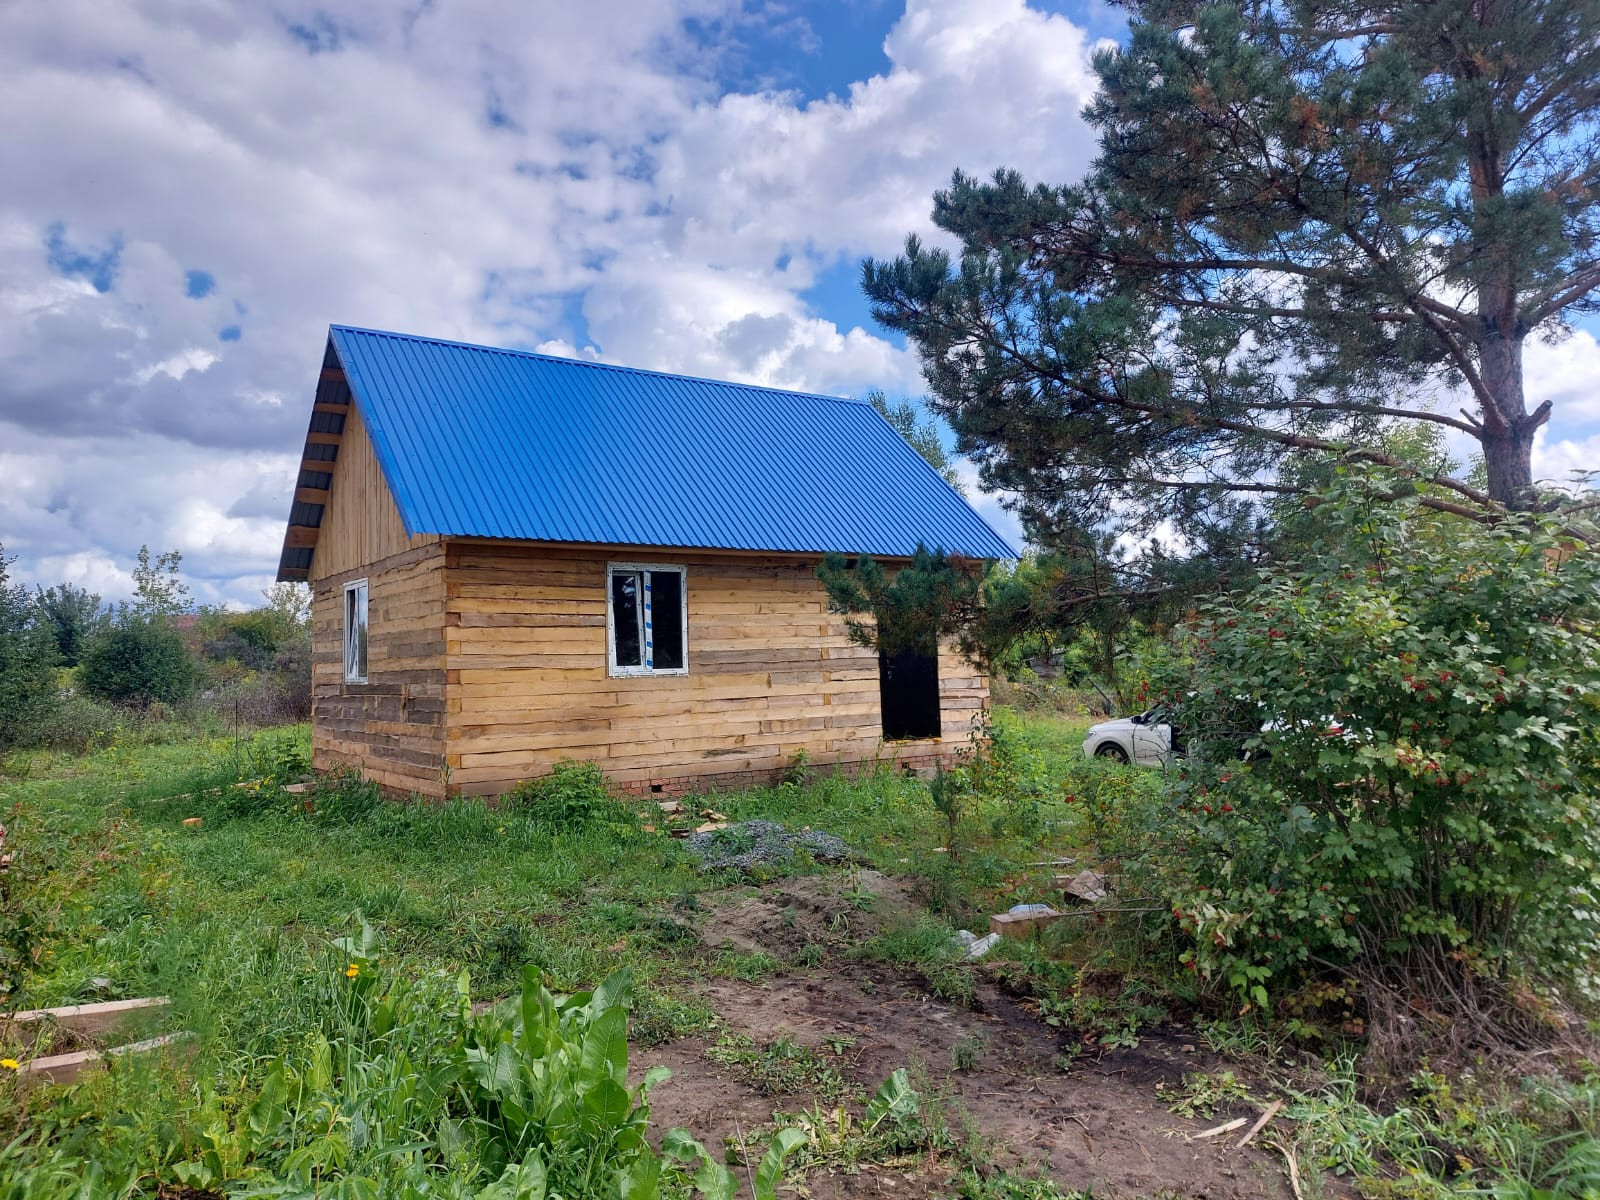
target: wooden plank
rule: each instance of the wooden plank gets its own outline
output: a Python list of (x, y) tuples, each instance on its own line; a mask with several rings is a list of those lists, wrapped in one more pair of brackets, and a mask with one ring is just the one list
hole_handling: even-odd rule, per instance
[(194, 1036), (186, 1032), (178, 1032), (108, 1049), (104, 1051), (92, 1050), (36, 1058), (22, 1063), (18, 1070), (18, 1075), (60, 1085), (75, 1083), (86, 1073), (104, 1066), (107, 1058), (150, 1052), (188, 1041)]
[(591, 594), (579, 599), (567, 600), (487, 599), (453, 596), (447, 597), (447, 611), (455, 613), (501, 616), (513, 620), (522, 615), (548, 615), (553, 617), (581, 614), (604, 618), (606, 609), (604, 598)]
[(357, 408), (341, 406), (317, 406), (319, 410), (348, 412), (323, 523), (324, 537), (313, 560), (312, 577), (318, 578), (374, 564), (413, 545), (406, 532)]
[(530, 630), (604, 628), (605, 616), (602, 604), (596, 603), (593, 607), (602, 610), (590, 612), (487, 612), (475, 611), (454, 613), (460, 618), (456, 627), (463, 629), (526, 629)]
[(0, 1015), (0, 1037), (8, 1033), (31, 1045), (42, 1030), (54, 1026), (81, 1036), (102, 1035), (122, 1027), (134, 1020), (159, 1014), (171, 1005), (168, 997), (150, 997), (34, 1010), (26, 1010)]

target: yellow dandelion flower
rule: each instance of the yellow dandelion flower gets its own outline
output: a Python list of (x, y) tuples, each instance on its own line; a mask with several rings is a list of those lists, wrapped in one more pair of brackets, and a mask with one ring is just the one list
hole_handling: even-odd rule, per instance
[(0, 1058), (0, 1068), (12, 1071), (18, 1071), (21, 1065), (17, 1059), (9, 1058)]
[(352, 962), (348, 966), (345, 972), (346, 977), (352, 979), (356, 978), (360, 973), (360, 966), (356, 963)]

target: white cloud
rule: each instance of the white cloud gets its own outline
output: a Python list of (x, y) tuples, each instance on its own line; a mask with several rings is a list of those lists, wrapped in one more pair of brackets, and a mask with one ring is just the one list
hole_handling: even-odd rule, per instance
[(138, 368), (131, 377), (133, 384), (139, 387), (146, 385), (159, 374), (178, 382), (191, 372), (202, 372), (217, 361), (217, 354), (199, 347), (189, 347), (160, 362)]
[(1600, 476), (1590, 477), (1585, 485), (1575, 477), (1600, 471), (1600, 433), (1593, 433), (1585, 437), (1549, 439), (1547, 430), (1541, 430), (1536, 439), (1533, 454), (1534, 478), (1558, 486), (1571, 486), (1576, 483), (1591, 487), (1600, 482)]
[(1525, 388), (1531, 406), (1547, 399), (1551, 401), (1555, 418), (1564, 428), (1600, 422), (1600, 345), (1593, 333), (1588, 329), (1578, 328), (1553, 343), (1535, 340), (1528, 343), (1524, 350)]
[(177, 549), (185, 556), (184, 572), (200, 602), (255, 601), (261, 586), (242, 577), (264, 574), (276, 561), (298, 453), (225, 452), (152, 435), (74, 438), (68, 454), (61, 454), (62, 439), (22, 431), (0, 450), (0, 475), (8, 484), (0, 493), (0, 523), (6, 552), (20, 557), (11, 572), (20, 581), (48, 585), (67, 579), (85, 584), (111, 600), (128, 596), (135, 550), (144, 543), (159, 551)]
[(1047, 179), (1076, 176), (1090, 153), (1078, 112), (1089, 95), (1088, 42), (1075, 25), (1012, 0), (912, 0), (884, 44), (889, 70), (824, 101), (778, 92), (721, 95), (711, 72), (724, 49), (689, 37), (686, 16), (731, 29), (754, 18), (735, 0), (591, 0), (533, 5), (481, 0), (398, 9), (369, 0), (322, 9), (311, 3), (26, 0), (0, 9), (0, 100), (9, 132), (0, 147), (0, 447), (0, 539), (29, 578), (79, 577), (110, 594), (140, 543), (183, 550), (200, 598), (252, 601), (274, 563), (325, 326), (332, 321), (547, 348), (659, 368), (837, 393), (920, 390), (915, 358), (872, 330), (841, 327), (802, 296), (824, 271), (868, 254), (893, 254), (909, 230), (927, 231), (931, 194), (957, 166), (983, 173), (1003, 163)]

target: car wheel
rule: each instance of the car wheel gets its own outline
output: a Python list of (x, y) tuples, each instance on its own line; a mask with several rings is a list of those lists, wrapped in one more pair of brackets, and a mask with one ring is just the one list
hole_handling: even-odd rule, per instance
[(1111, 759), (1126, 764), (1129, 760), (1128, 754), (1121, 746), (1114, 743), (1108, 742), (1097, 748), (1095, 752), (1096, 757)]

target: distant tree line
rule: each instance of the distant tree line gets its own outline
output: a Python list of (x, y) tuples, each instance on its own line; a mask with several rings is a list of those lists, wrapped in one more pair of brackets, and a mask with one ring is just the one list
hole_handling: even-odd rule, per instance
[(157, 554), (142, 546), (132, 573), (133, 597), (113, 605), (73, 582), (31, 588), (11, 580), (9, 560), (0, 546), (0, 753), (33, 746), (83, 750), (108, 739), (129, 722), (207, 713), (253, 725), (305, 719), (310, 713), (309, 599), (302, 586), (281, 583), (265, 592), (262, 605), (244, 612), (195, 605), (181, 574), (182, 555), (176, 551)]

